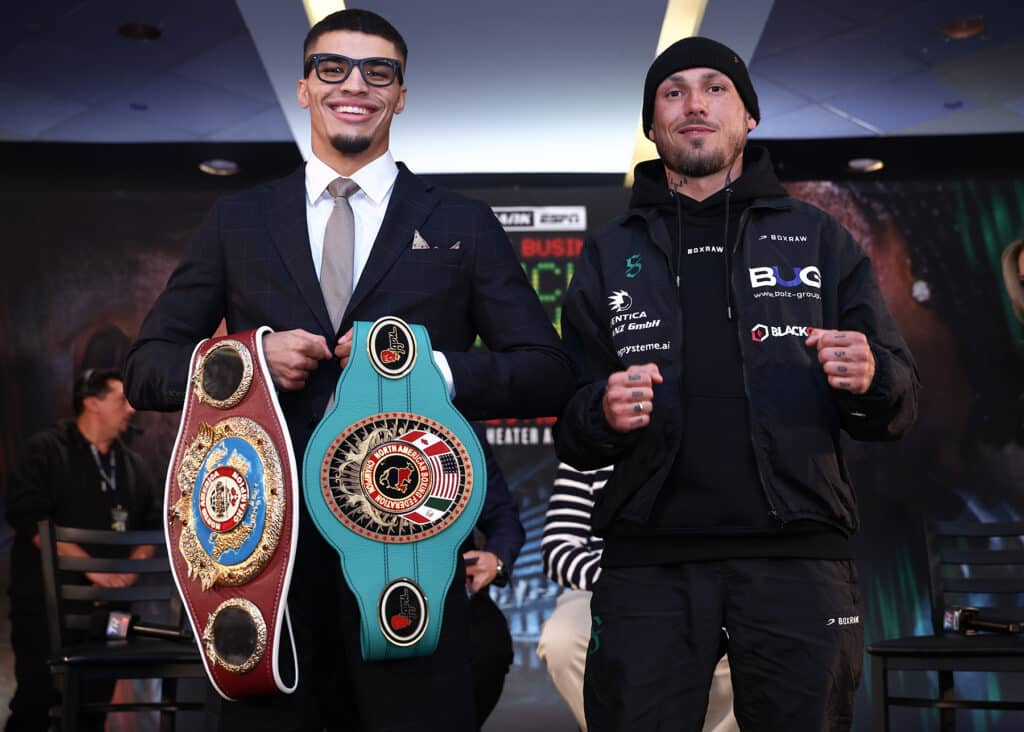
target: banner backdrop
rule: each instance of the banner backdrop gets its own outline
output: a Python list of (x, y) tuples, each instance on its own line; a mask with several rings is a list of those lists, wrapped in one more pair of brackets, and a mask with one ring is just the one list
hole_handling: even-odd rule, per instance
[[(865, 599), (866, 641), (930, 630), (921, 522), (926, 517), (976, 516), (984, 520), (1015, 519), (1024, 514), (1024, 469), (1022, 327), (1014, 318), (1000, 279), (999, 254), (1007, 243), (1024, 235), (1024, 180), (874, 183), (789, 183), (790, 191), (838, 217), (870, 255), (884, 293), (917, 360), (923, 384), (920, 421), (910, 437), (893, 444), (847, 444), (849, 460), (859, 498), (864, 529), (854, 542)], [(70, 414), (70, 384), (80, 368), (119, 365), (144, 316), (216, 193), (56, 192), (0, 195), (0, 220), (4, 221), (5, 259), (0, 274), (0, 474), (5, 486), (19, 449), (30, 434)], [(487, 433), (519, 502), (528, 538), (510, 585), (493, 594), (509, 619), (516, 645), (515, 665), (487, 730), (572, 729), (572, 722), (534, 653), (538, 634), (560, 590), (543, 575), (539, 548), (545, 508), (555, 470), (550, 420), (488, 422)], [(626, 207), (629, 193), (620, 187), (465, 189), (495, 206), (529, 278), (557, 326), (563, 296), (585, 237)], [(174, 439), (178, 415), (137, 414), (133, 444), (161, 474)], [(961, 713), (962, 729), (1007, 730), (1019, 728), (1019, 718), (996, 712)], [(894, 716), (895, 729), (938, 729), (929, 711), (905, 710)], [(858, 700), (856, 729), (868, 729), (870, 676), (866, 662)], [(1004, 696), (1010, 679), (977, 678), (963, 691)]]

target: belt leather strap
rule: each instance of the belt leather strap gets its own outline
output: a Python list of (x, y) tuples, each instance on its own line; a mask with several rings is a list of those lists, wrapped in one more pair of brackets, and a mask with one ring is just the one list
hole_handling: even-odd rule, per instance
[(166, 540), (174, 578), (188, 614), (209, 679), (216, 690), (228, 700), (262, 694), (291, 693), (297, 686), (298, 668), (287, 605), (298, 527), (298, 485), (296, 459), (261, 346), (269, 327), (202, 341), (193, 352), (187, 396), (166, 482), (164, 515)]
[(474, 527), (484, 502), (486, 471), (483, 453), (472, 427), (450, 401), (446, 383), (434, 362), (427, 329), (389, 316), (374, 322), (355, 322), (352, 355), (339, 380), (333, 405), (312, 435), (303, 460), (303, 489), (306, 505), (319, 531), (339, 553), (343, 574), (358, 603), (361, 619), (361, 648), (364, 661), (389, 660), (433, 654), (440, 636), (445, 598), (461, 560), (460, 547)]

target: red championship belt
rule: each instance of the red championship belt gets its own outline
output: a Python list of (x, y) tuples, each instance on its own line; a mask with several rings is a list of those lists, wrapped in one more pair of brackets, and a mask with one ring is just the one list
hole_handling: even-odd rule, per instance
[(165, 499), (165, 534), (174, 577), (190, 619), (210, 682), (224, 698), (233, 699), (262, 694), (291, 693), (296, 688), (298, 669), (286, 603), (298, 530), (298, 483), (295, 460), (287, 427), (280, 409), (262, 348), (262, 336), (271, 330), (267, 327), (203, 341), (195, 348), (190, 365), (190, 385), (166, 482)]

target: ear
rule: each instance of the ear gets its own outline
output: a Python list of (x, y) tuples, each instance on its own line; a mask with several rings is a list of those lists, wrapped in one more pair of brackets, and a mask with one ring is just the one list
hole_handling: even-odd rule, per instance
[(752, 132), (756, 127), (758, 123), (748, 112), (747, 117), (747, 133)]
[(654, 142), (654, 131), (653, 124), (650, 129), (647, 130), (645, 134), (648, 140), (652, 142)]
[(400, 114), (404, 109), (406, 103), (406, 99), (407, 87), (403, 84), (400, 90), (400, 94), (395, 109), (395, 114)]
[(304, 109), (308, 109), (310, 105), (309, 94), (306, 82), (306, 79), (299, 79), (297, 86), (297, 98), (299, 106)]

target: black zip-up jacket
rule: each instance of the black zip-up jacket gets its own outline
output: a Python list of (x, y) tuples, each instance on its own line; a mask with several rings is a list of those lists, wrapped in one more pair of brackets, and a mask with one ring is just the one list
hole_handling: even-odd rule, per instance
[[(841, 452), (840, 429), (859, 440), (885, 440), (900, 437), (915, 422), (919, 384), (913, 360), (880, 293), (868, 256), (837, 221), (808, 203), (777, 194), (751, 199), (728, 243), (730, 309), (737, 323), (755, 461), (771, 514), (782, 525), (802, 518), (820, 522), (851, 535), (859, 526), (855, 497)], [(563, 307), (562, 336), (581, 373), (580, 387), (565, 409), (556, 432), (556, 451), (560, 459), (584, 471), (615, 463), (615, 471), (599, 497), (593, 515), (594, 531), (603, 535), (614, 523), (645, 525), (680, 449), (683, 401), (682, 349), (685, 337), (673, 263), (679, 245), (657, 206), (634, 206), (586, 243)], [(817, 351), (804, 345), (809, 327), (859, 331), (866, 335), (877, 365), (870, 391), (860, 396), (831, 388), (817, 360)], [(612, 431), (604, 419), (601, 402), (609, 374), (650, 361), (658, 365), (665, 382), (655, 387), (652, 420), (646, 428), (623, 434)], [(765, 151), (748, 147), (745, 162), (776, 183)], [(657, 178), (660, 160), (637, 165), (637, 178)]]

